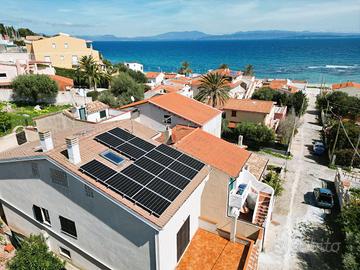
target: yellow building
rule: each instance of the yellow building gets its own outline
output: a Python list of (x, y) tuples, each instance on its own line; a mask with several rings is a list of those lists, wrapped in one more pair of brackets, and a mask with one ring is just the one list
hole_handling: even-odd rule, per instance
[(96, 60), (94, 61), (100, 62), (99, 52), (97, 50), (93, 50), (91, 42), (87, 42), (82, 39), (72, 37), (66, 34), (60, 33), (59, 35), (52, 37), (33, 41), (30, 46), (27, 47), (29, 53), (33, 54), (35, 61), (41, 61), (50, 62), (53, 66), (63, 68), (71, 68), (76, 67), (79, 63), (81, 57), (86, 56), (91, 56)]

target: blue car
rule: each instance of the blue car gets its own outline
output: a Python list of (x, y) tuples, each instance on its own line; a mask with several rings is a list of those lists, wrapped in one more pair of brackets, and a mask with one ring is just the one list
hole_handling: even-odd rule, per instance
[(323, 208), (327, 208), (329, 209), (333, 207), (334, 206), (334, 202), (333, 195), (331, 191), (331, 190), (324, 188), (315, 188), (314, 191), (313, 191), (317, 206)]
[(325, 145), (321, 142), (315, 142), (313, 146), (313, 150), (314, 154), (319, 156), (323, 154), (325, 151)]

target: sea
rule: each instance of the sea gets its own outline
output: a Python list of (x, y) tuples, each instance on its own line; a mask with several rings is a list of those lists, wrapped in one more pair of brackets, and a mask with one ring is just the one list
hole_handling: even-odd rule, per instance
[(225, 63), (233, 70), (242, 70), (248, 64), (253, 65), (257, 78), (285, 78), (301, 80), (306, 80), (312, 83), (324, 83), (328, 84), (336, 82), (353, 81), (360, 82), (360, 38), (339, 38), (337, 39), (314, 39), (268, 40), (206, 41), (103, 41), (93, 42), (93, 47), (98, 50), (107, 59), (114, 63), (123, 62), (138, 62), (144, 65), (144, 71), (157, 71), (176, 72), (183, 61), (189, 61), (193, 73), (204, 73), (211, 69), (216, 69), (219, 65)]

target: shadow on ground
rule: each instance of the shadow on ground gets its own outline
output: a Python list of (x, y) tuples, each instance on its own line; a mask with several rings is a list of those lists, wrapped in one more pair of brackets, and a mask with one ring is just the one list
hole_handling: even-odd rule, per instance
[[(299, 223), (297, 228), (300, 233), (301, 243), (305, 244), (305, 248), (298, 249), (297, 256), (301, 269), (322, 269), (327, 270), (338, 269), (342, 269), (342, 255), (344, 246), (342, 242), (344, 237), (337, 222), (337, 218), (340, 212), (337, 198), (334, 198), (335, 204), (334, 208), (330, 211), (324, 211), (324, 224), (320, 225), (311, 223)], [(309, 192), (304, 195), (304, 203), (314, 205), (314, 200), (312, 192)], [(334, 195), (336, 194), (334, 184), (329, 181), (324, 181), (324, 186), (332, 190)]]

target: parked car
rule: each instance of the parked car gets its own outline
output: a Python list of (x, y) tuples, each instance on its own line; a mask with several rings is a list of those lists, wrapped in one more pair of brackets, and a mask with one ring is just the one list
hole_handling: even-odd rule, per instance
[(317, 206), (323, 208), (331, 208), (334, 206), (334, 202), (333, 195), (331, 191), (331, 190), (324, 188), (315, 188), (314, 191), (313, 191)]
[(323, 142), (318, 142), (320, 141), (316, 142), (315, 142), (313, 146), (313, 151), (315, 155), (319, 155), (319, 156), (323, 154), (325, 151), (325, 146)]

